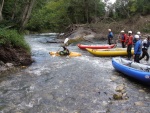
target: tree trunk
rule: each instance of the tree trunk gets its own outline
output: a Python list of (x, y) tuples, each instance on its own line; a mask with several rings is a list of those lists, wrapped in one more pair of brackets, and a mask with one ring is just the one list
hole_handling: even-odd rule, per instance
[(12, 13), (11, 20), (13, 20), (14, 19), (17, 7), (17, 4), (18, 0), (15, 0), (14, 4), (15, 2), (14, 7)]
[(94, 4), (95, 6), (95, 18), (97, 18), (97, 4), (96, 0)]
[(22, 31), (24, 28), (29, 19), (29, 17), (31, 14), (32, 9), (36, 0), (27, 0), (26, 4), (24, 8), (24, 11), (22, 16), (21, 21), (20, 31)]
[(89, 23), (89, 6), (87, 5), (89, 5), (87, 0), (84, 0), (85, 10), (85, 12), (86, 22)]
[(3, 19), (2, 13), (4, 2), (4, 0), (2, 0), (2, 3), (0, 5), (0, 23)]

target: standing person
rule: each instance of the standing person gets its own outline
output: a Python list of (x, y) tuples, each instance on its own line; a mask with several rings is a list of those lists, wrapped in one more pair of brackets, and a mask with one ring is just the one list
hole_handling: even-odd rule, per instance
[(148, 48), (150, 44), (150, 36), (149, 34), (148, 38), (143, 40), (142, 43), (142, 56), (138, 59), (140, 60), (146, 56), (146, 61), (150, 60), (149, 59)]
[(131, 55), (132, 57), (131, 51), (133, 43), (133, 40), (132, 31), (128, 31), (128, 34), (126, 42), (127, 48), (127, 54), (128, 60), (131, 60)]
[(112, 33), (111, 29), (108, 29), (109, 33), (108, 34), (108, 44), (111, 45), (113, 37), (113, 33)]
[(140, 59), (139, 58), (142, 50), (141, 46), (142, 48), (142, 45), (139, 35), (135, 35), (135, 37), (134, 37), (136, 41), (134, 48), (134, 56), (133, 54), (134, 62), (140, 63), (139, 62)]
[[(141, 39), (141, 33), (139, 31), (135, 34), (138, 35), (139, 35), (139, 39)], [(134, 35), (133, 44), (135, 44), (137, 40), (136, 39)]]
[(141, 39), (141, 31), (140, 33), (138, 30), (137, 35), (139, 35), (139, 39)]
[(123, 29), (121, 32), (120, 40), (122, 44), (122, 48), (125, 48), (126, 47), (125, 44), (127, 37)]

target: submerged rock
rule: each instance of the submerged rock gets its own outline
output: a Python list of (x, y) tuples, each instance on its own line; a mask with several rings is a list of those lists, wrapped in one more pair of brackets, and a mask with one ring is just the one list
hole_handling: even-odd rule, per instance
[(118, 86), (117, 85), (116, 90), (118, 92), (122, 92), (125, 88), (124, 84), (122, 84)]
[(144, 103), (140, 101), (133, 103), (137, 106), (144, 106)]
[(6, 63), (5, 66), (8, 67), (12, 67), (14, 65), (11, 63)]
[[(14, 65), (22, 65), (26, 66), (32, 64), (33, 62), (32, 57), (31, 59), (31, 54), (26, 50), (22, 48), (7, 47), (1, 47), (0, 52), (0, 57), (1, 61), (2, 61), (1, 64), (4, 64), (2, 62), (3, 62), (6, 63), (8, 62), (13, 64)], [(9, 64), (8, 64), (9, 66), (11, 65)]]
[(6, 64), (2, 61), (0, 61), (0, 66), (4, 66)]
[(113, 95), (113, 99), (118, 100), (122, 100), (123, 98), (123, 97), (122, 93), (117, 93)]

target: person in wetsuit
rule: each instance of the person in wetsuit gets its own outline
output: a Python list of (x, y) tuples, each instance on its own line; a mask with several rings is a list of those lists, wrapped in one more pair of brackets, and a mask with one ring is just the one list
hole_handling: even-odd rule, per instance
[(61, 47), (63, 47), (63, 51), (59, 51), (59, 54), (63, 56), (65, 56), (70, 54), (69, 50), (64, 46)]

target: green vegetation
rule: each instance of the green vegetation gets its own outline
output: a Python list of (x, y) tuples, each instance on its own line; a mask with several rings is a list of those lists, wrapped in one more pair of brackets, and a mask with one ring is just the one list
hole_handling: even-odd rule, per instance
[[(148, 0), (118, 0), (113, 4), (109, 3), (109, 0), (20, 0), (22, 1), (16, 0), (3, 0), (1, 1), (0, 10), (0, 27), (2, 28), (15, 29), (19, 32), (21, 32), (25, 29), (32, 31), (40, 32), (41, 31), (62, 32), (68, 31), (69, 26), (70, 26), (74, 24), (91, 24), (96, 23), (104, 19), (109, 18), (109, 19), (106, 24), (112, 22), (112, 20), (119, 21), (123, 19), (131, 19), (135, 16), (138, 15), (142, 16), (146, 16), (150, 14), (150, 1)], [(149, 32), (149, 25), (146, 25), (143, 31)]]
[(98, 17), (100, 16), (104, 16), (105, 12), (105, 7), (104, 3), (100, 0), (48, 0), (50, 1), (46, 3), (48, 4), (43, 5), (43, 7), (39, 9), (34, 10), (31, 16), (33, 16), (32, 17), (27, 25), (27, 29), (35, 31), (40, 31), (44, 29), (48, 29), (53, 32), (65, 32), (67, 27), (72, 24), (80, 24), (91, 23), (93, 19)]
[(120, 19), (131, 18), (136, 15), (139, 14), (143, 16), (148, 15), (150, 14), (150, 6), (149, 8), (150, 4), (150, 1), (148, 0), (127, 0), (129, 1), (125, 0), (116, 0), (116, 1), (110, 8), (111, 12), (112, 11), (109, 16), (113, 17), (111, 18)]
[(20, 34), (15, 30), (0, 29), (0, 45), (3, 46), (12, 46), (14, 48), (21, 48), (19, 47), (26, 49), (29, 53), (30, 49), (30, 48), (26, 42), (25, 43), (24, 36)]
[[(148, 0), (118, 0), (113, 4), (109, 3), (109, 0), (21, 0), (23, 1), (15, 0), (2, 0), (0, 7), (3, 10), (0, 10), (0, 27), (3, 28), (11, 28), (19, 30), (17, 31), (22, 31), (25, 29), (32, 31), (36, 31), (40, 32), (41, 31), (62, 32), (68, 31), (68, 27), (71, 25), (76, 24), (92, 24), (97, 22), (105, 18), (113, 18), (106, 22), (110, 24), (112, 19), (113, 19), (117, 21), (124, 19), (130, 19), (134, 16), (138, 15), (145, 16), (150, 14), (150, 1)], [(144, 31), (146, 30), (147, 28)]]

